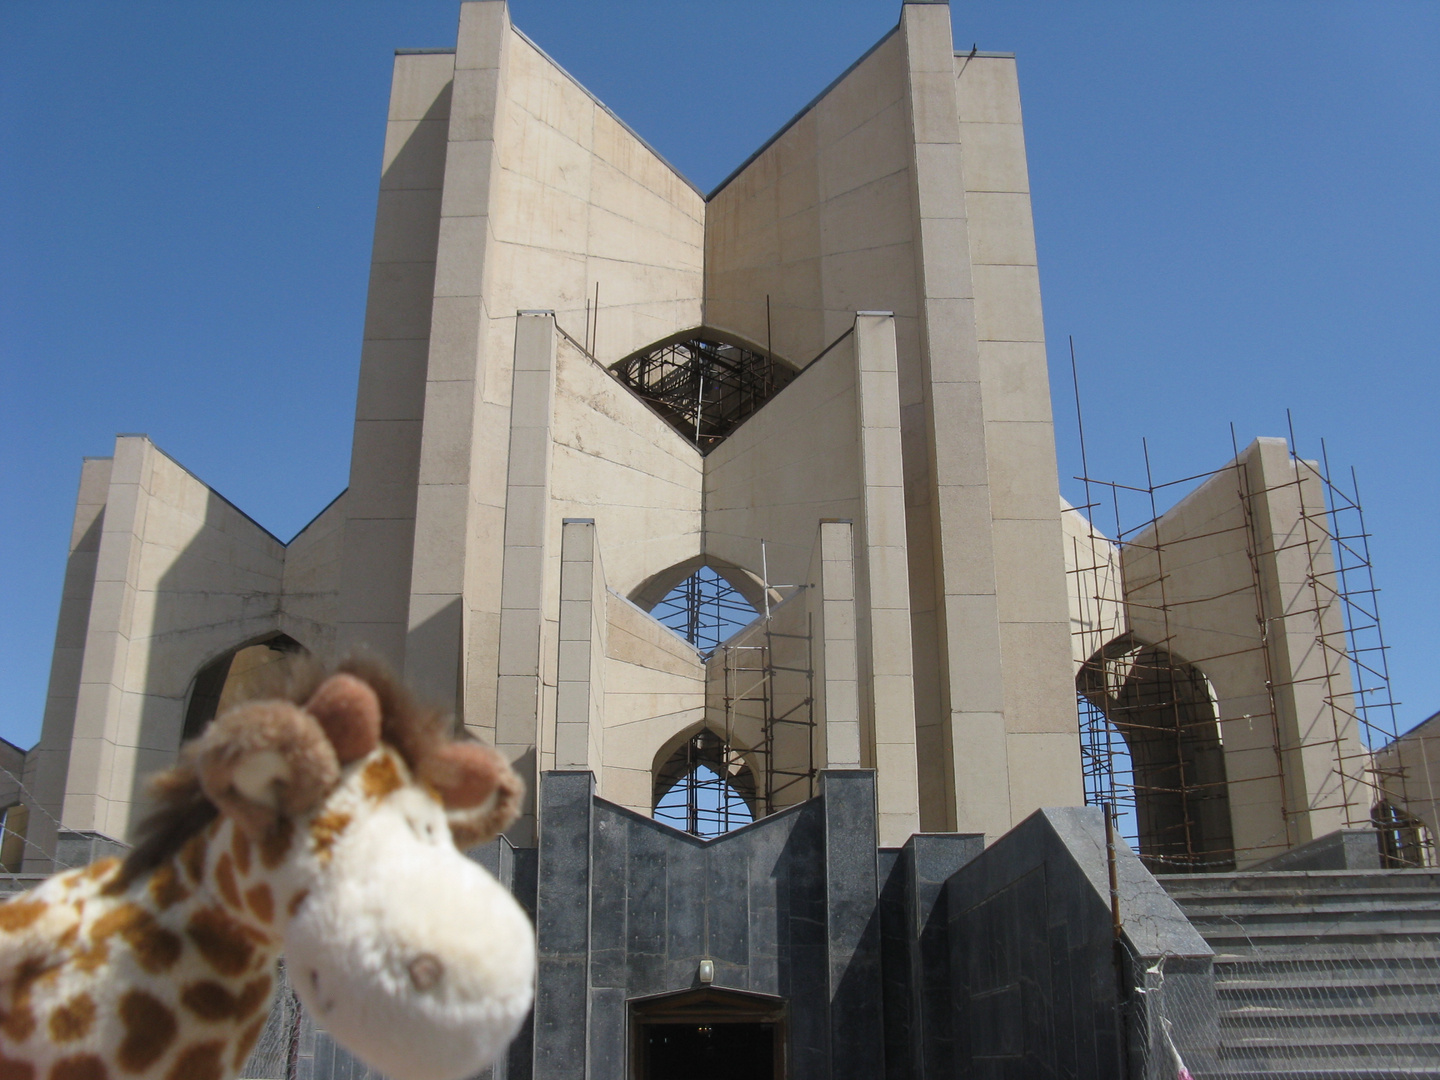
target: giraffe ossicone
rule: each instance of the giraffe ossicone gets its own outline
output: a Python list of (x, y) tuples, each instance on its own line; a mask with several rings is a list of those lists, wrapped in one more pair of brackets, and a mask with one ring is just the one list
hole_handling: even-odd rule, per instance
[(159, 806), (130, 855), (59, 874), (0, 906), (0, 1080), (226, 1080), (239, 1074), (265, 1023), (274, 991), (273, 964), (283, 952), (292, 985), (319, 1024), (358, 1057), (396, 1080), (454, 1080), (477, 1073), (502, 1053), (530, 1010), (536, 949), (530, 920), (506, 889), (459, 850), (495, 836), (514, 820), (524, 789), (504, 758), (488, 746), (452, 738), (441, 715), (417, 708), (377, 665), (350, 660), (332, 674), (297, 668), (285, 695), (247, 702), (217, 718), (152, 785)]

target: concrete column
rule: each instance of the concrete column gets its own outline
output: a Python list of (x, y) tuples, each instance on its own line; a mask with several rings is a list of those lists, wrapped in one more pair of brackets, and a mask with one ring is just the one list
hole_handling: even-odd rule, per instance
[(425, 697), (454, 704), (467, 723), (485, 733), (493, 730), (495, 698), (465, 681), (472, 672), (484, 687), (498, 657), (508, 408), (499, 394), (486, 395), (487, 386), (503, 376), (506, 359), (493, 344), (490, 324), (498, 317), (484, 307), (492, 182), (499, 169), (494, 139), (511, 34), (504, 0), (462, 4), (457, 42), (438, 232), (415, 515), (415, 543), (410, 583), (405, 659), (406, 680)]
[(605, 586), (594, 522), (590, 519), (567, 519), (562, 523), (558, 671), (556, 687), (555, 769), (560, 770), (585, 770), (602, 777), (604, 730)]
[(340, 648), (363, 644), (403, 671), (415, 529), (415, 516), (442, 186), (444, 182), (450, 99), (455, 60), (453, 54), (403, 54), (395, 57), (371, 263), (344, 530), (337, 637)]
[(926, 396), (929, 501), (932, 520), (942, 698), (943, 727), (939, 733), (922, 732), (921, 759), (946, 762), (946, 776), (930, 775), (929, 784), (942, 783), (946, 804), (931, 807), (924, 827), (928, 830), (983, 831), (993, 838), (1011, 826), (1001, 653), (990, 490), (964, 190), (949, 8), (945, 5), (908, 3), (902, 7), (901, 26), (907, 58), (907, 98), (914, 158), (912, 171), (918, 281), (921, 298), (921, 357)]
[[(549, 514), (556, 343), (554, 316), (549, 312), (524, 312), (517, 318), (504, 518), (503, 582), (500, 600), (500, 631), (494, 745), (514, 761), (532, 790), (542, 702), (542, 636), (545, 607), (545, 579), (548, 563)], [(527, 831), (533, 829), (533, 800), (510, 834), (515, 843), (527, 843)]]
[(1358, 735), (1343, 618), (1326, 516), (1323, 486), (1313, 468), (1293, 462), (1284, 439), (1259, 439), (1246, 454), (1260, 559), (1262, 597), (1269, 629), (1268, 642), (1280, 733), (1287, 806), (1295, 832), (1294, 842), (1300, 845), (1334, 830), (1368, 822), (1371, 791), (1365, 785), (1367, 756)]
[(859, 312), (856, 317), (857, 406), (862, 487), (862, 557), (858, 574), (862, 613), (859, 641), (863, 684), (868, 684), (869, 694), (862, 697), (862, 721), (867, 723), (877, 777), (880, 844), (896, 847), (921, 827), (916, 745), (916, 722), (898, 374), (894, 316), (887, 312)]
[(852, 769), (862, 768), (862, 738), (856, 633), (855, 571), (853, 525), (847, 521), (821, 521), (819, 528), (812, 581), (817, 592), (811, 607), (816, 615), (814, 649), (817, 694), (823, 739), (817, 758), (821, 768)]
[(105, 502), (70, 745), (61, 823), (64, 828), (80, 831), (103, 831), (108, 818), (112, 774), (121, 718), (136, 602), (136, 591), (149, 497), (149, 484), (154, 448), (145, 436), (117, 436)]
[(26, 838), (25, 870), (41, 873), (51, 868), (44, 855), (55, 851), (57, 821), (61, 819), (95, 579), (113, 461), (109, 458), (86, 458), (83, 463), (64, 581), (40, 742), (26, 757), (26, 771), (32, 774), (30, 812)]
[(1004, 56), (952, 57), (957, 108), (987, 466), (1010, 793), (1010, 821), (1018, 822), (1040, 807), (1083, 802), (1067, 607), (1059, 491), (1041, 301), (1015, 60)]

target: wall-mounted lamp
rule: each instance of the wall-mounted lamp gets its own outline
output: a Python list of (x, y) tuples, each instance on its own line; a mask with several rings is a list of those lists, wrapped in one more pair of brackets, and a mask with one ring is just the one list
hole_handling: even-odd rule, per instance
[(703, 959), (699, 962), (698, 973), (698, 980), (701, 984), (706, 985), (713, 983), (714, 977), (714, 962), (710, 959)]

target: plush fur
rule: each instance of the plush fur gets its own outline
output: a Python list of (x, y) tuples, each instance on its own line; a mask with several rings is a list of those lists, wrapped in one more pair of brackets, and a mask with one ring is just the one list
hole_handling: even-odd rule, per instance
[(421, 710), (376, 666), (356, 661), (329, 675), (297, 667), (277, 696), (249, 702), (218, 718), (153, 787), (159, 807), (130, 857), (60, 874), (0, 907), (0, 1080), (104, 1080), (109, 1077), (226, 1080), (242, 1067), (268, 1014), (275, 957), (283, 950), (294, 987), (319, 1023), (363, 1060), (398, 1080), (450, 1080), (478, 1072), (501, 1052), (527, 1014), (534, 986), (534, 937), (528, 919), (506, 890), (454, 846), (491, 838), (514, 818), (523, 789), (501, 755), (477, 743), (454, 740), (440, 714)]

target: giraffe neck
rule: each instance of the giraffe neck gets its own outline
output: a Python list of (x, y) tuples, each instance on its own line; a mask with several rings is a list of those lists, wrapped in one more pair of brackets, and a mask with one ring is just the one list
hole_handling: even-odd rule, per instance
[(285, 922), (303, 897), (289, 886), (286, 861), (290, 845), (289, 820), (261, 840), (253, 841), (229, 819), (222, 816), (186, 843), (171, 860), (157, 868), (143, 884), (158, 923), (180, 937), (184, 952), (176, 966), (176, 993), (170, 1005), (181, 1030), (190, 1029), (200, 1039), (180, 1048), (175, 1076), (190, 1075), (191, 1068), (177, 1068), (185, 1060), (202, 1075), (209, 1060), (238, 1071), (263, 1030), (275, 988), (275, 962), (281, 952)]
[[(275, 962), (282, 950), (284, 926), (305, 895), (288, 882), (292, 824), (286, 819), (261, 840), (252, 840), (228, 818), (220, 817), (189, 841), (167, 862), (129, 887), (131, 904), (115, 909), (122, 912), (133, 905), (153, 912), (154, 934), (126, 937), (142, 967), (165, 978), (163, 984), (144, 991), (145, 1010), (153, 1015), (149, 1023), (175, 1032), (171, 1076), (211, 1075), (217, 1065), (227, 1076), (242, 1067), (264, 1027), (275, 988)], [(147, 940), (155, 945), (153, 959), (144, 955)], [(173, 1026), (161, 1019), (169, 1013)]]
[(114, 858), (59, 875), (4, 906), (0, 926), (0, 1076), (144, 1076), (186, 1078), (234, 1076), (244, 1065), (267, 1020), (275, 982), (275, 966), (290, 913), (304, 898), (292, 883), (298, 876), (290, 850), (289, 822), (261, 841), (250, 841), (223, 817), (187, 842), (175, 856), (144, 876), (127, 880)]

